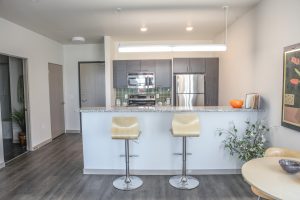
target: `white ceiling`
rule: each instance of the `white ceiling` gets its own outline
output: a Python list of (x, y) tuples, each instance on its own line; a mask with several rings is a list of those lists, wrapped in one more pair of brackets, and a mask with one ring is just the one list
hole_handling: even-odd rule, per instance
[[(87, 39), (87, 43), (93, 43), (100, 42), (104, 35), (109, 35), (121, 40), (212, 40), (216, 35), (224, 30), (224, 12), (221, 6), (229, 5), (229, 24), (234, 21), (262, 0), (0, 0), (0, 17), (1, 17), (62, 43), (71, 43), (71, 36), (83, 36)], [(185, 32), (186, 25), (192, 25), (195, 29), (191, 32)], [(144, 26), (148, 27), (148, 31), (144, 33), (140, 32), (140, 27)], [(123, 8), (119, 13), (116, 8)]]

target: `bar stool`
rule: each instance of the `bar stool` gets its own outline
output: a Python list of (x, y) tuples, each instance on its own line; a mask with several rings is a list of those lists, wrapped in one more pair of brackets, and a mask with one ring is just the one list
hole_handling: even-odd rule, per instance
[(126, 171), (126, 175), (118, 178), (117, 179), (113, 181), (113, 186), (118, 189), (121, 190), (132, 190), (138, 188), (143, 185), (143, 181), (138, 177), (134, 176), (130, 176), (129, 169), (129, 140), (132, 139), (136, 139), (138, 138), (140, 133), (138, 121), (136, 117), (113, 117), (112, 120), (112, 129), (111, 131), (112, 135), (112, 139), (124, 139), (125, 141), (125, 155)]
[(174, 116), (172, 122), (172, 133), (174, 137), (182, 137), (183, 139), (182, 161), (182, 175), (178, 176), (174, 176), (169, 179), (169, 183), (174, 187), (180, 189), (192, 189), (196, 188), (199, 184), (199, 181), (195, 178), (191, 176), (187, 176), (186, 171), (186, 154), (187, 156), (186, 147), (186, 137), (198, 137), (199, 135), (200, 130), (199, 119), (198, 115), (196, 113), (193, 113), (189, 114), (174, 114)]

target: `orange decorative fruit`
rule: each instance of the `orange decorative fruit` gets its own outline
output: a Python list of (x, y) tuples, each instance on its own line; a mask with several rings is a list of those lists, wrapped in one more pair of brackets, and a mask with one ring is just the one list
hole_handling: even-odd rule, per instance
[(243, 104), (243, 100), (232, 100), (231, 99), (230, 104), (233, 108), (242, 108)]

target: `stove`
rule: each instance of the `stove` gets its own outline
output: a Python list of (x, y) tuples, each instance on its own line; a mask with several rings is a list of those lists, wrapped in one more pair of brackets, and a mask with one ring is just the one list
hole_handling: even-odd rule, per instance
[(133, 95), (129, 95), (128, 104), (128, 106), (155, 106), (155, 95), (148, 95), (140, 94), (137, 94)]

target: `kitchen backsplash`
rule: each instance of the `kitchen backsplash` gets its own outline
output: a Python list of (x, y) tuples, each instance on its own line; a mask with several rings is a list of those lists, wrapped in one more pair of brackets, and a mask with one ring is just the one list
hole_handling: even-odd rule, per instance
[(129, 100), (125, 98), (126, 94), (128, 99), (129, 98), (129, 95), (136, 94), (140, 94), (155, 95), (155, 97), (158, 93), (159, 97), (160, 98), (155, 98), (156, 100), (156, 105), (158, 102), (162, 102), (164, 106), (167, 98), (171, 98), (171, 88), (162, 88), (144, 89), (142, 90), (130, 88), (116, 88), (116, 99), (120, 99), (121, 103), (126, 102)]

